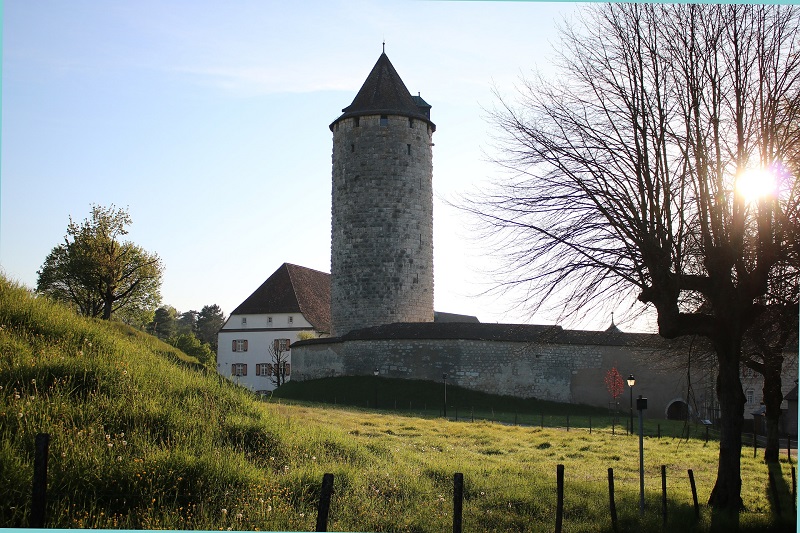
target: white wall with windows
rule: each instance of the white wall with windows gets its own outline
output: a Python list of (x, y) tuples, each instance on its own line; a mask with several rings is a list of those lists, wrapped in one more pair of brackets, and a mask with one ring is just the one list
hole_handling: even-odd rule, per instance
[[(291, 379), (291, 344), (299, 340), (301, 332), (314, 332), (313, 327), (300, 313), (231, 315), (218, 334), (217, 372), (221, 375), (256, 392), (269, 392), (276, 388), (274, 377), (276, 371), (283, 372), (287, 382)], [(279, 369), (270, 348), (276, 344), (285, 352)]]

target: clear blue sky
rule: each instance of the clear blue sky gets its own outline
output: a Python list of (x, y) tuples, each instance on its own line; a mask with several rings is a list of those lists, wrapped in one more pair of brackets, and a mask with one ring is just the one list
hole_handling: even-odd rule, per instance
[[(435, 309), (477, 315), (482, 321), (545, 322), (547, 317), (530, 317), (501, 299), (470, 296), (485, 290), (480, 270), (494, 261), (468, 236), (462, 215), (441, 201), (484, 183), (499, 170), (486, 162), (490, 129), (483, 110), (493, 106), (492, 86), (510, 94), (520, 75), (550, 68), (557, 24), (576, 10), (575, 3), (334, 1), (303, 2), (160, 0), (4, 0), (2, 95), (2, 149), (0, 183), (0, 264), (6, 275), (32, 287), (47, 253), (63, 239), (69, 216), (81, 221), (89, 215), (90, 203), (128, 207), (134, 221), (128, 238), (162, 258), (166, 268), (162, 292), (163, 302), (183, 311), (217, 303), (227, 315), (285, 261), (330, 272), (330, 235), (331, 123), (352, 100), (386, 44), (386, 52), (411, 92), (429, 101), (437, 128), (434, 138), (434, 191)], [(589, 327), (605, 327), (610, 317), (597, 317)]]

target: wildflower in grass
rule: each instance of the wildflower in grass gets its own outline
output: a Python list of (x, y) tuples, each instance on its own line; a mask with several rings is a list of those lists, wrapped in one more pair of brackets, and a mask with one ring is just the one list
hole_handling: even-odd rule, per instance
[(241, 513), (237, 513), (235, 517), (237, 520), (241, 520), (243, 518), (243, 514)]
[(226, 508), (222, 508), (221, 511), (221, 512), (223, 515), (227, 515), (228, 512)]

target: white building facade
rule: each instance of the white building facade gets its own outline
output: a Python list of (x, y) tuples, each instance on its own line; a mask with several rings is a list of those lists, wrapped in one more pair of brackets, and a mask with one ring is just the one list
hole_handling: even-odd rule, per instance
[(292, 374), (291, 345), (298, 340), (326, 336), (330, 328), (330, 286), (328, 274), (298, 266), (285, 263), (262, 284), (256, 291), (234, 310), (218, 334), (217, 371), (223, 376), (242, 386), (263, 394), (270, 392), (283, 383), (290, 380)]

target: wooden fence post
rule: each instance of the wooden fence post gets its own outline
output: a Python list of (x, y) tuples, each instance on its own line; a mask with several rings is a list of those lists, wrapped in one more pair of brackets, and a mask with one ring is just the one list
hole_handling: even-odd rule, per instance
[(792, 478), (792, 495), (795, 506), (796, 506), (797, 500), (796, 475), (795, 466), (792, 466), (791, 470)]
[(692, 492), (695, 515), (699, 520), (700, 514), (696, 486), (693, 474), (693, 470), (689, 468), (688, 473)]
[(40, 433), (35, 436), (35, 446), (34, 467), (32, 491), (32, 502), (30, 520), (30, 527), (35, 528), (45, 528), (46, 503), (48, 459), (49, 443), (50, 438), (49, 434)]
[(327, 532), (327, 527), (331, 497), (333, 489), (333, 484), (334, 476), (330, 473), (324, 474), (321, 488), (316, 527), (315, 531), (320, 532)]
[(562, 529), (564, 494), (564, 464), (557, 464), (557, 499), (556, 522), (555, 533), (561, 533)]
[(569, 431), (570, 427), (570, 418), (568, 413), (566, 416), (566, 430)]
[(589, 433), (592, 434), (592, 420), (590, 415), (589, 418)]
[(614, 493), (614, 485), (613, 468), (608, 468), (609, 501), (610, 511), (611, 518), (613, 531), (616, 533), (618, 531), (617, 516)]
[(462, 531), (463, 492), (463, 473), (455, 473), (454, 476), (453, 510), (453, 533), (461, 533)]
[(662, 488), (662, 521), (665, 526), (667, 522), (667, 489), (666, 466), (661, 464)]
[(756, 434), (754, 431), (752, 435), (753, 440), (754, 454), (754, 458), (758, 457), (757, 456), (757, 445)]

